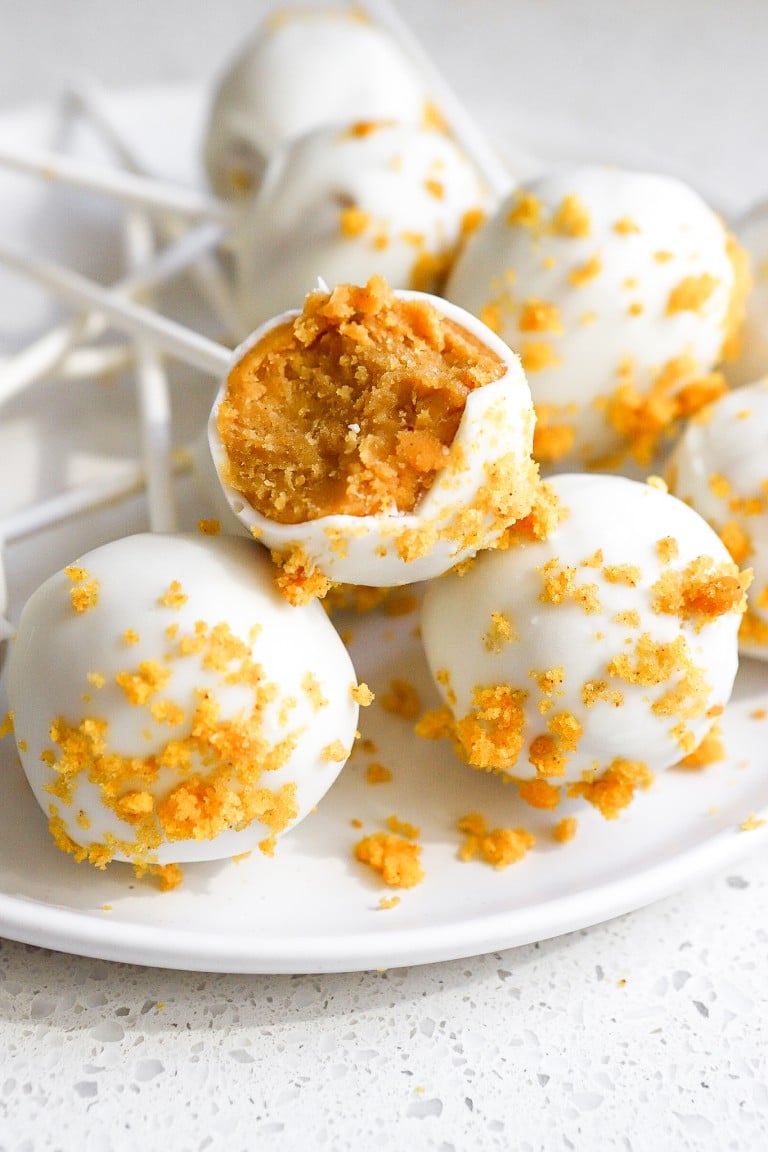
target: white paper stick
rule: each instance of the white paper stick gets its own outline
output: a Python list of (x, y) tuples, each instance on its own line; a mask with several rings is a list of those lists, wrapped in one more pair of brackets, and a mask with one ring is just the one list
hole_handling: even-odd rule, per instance
[[(108, 326), (106, 316), (91, 312), (86, 318), (81, 316), (61, 324), (0, 365), (0, 405), (36, 381), (44, 378), (52, 372), (76, 343), (96, 340)], [(219, 225), (207, 224), (186, 233), (176, 244), (165, 249), (142, 267), (134, 270), (112, 287), (112, 292), (126, 297), (140, 293), (166, 281), (193, 264), (200, 254), (209, 250), (221, 241), (222, 231)], [(78, 372), (72, 373), (65, 366), (61, 373), (66, 377), (78, 377)]]
[[(174, 532), (176, 528), (176, 513), (172, 479), (171, 450), (171, 406), (168, 379), (154, 347), (143, 338), (136, 338), (136, 377), (141, 429), (142, 457), (147, 478), (147, 494), (150, 530), (154, 532)], [(127, 215), (125, 223), (125, 248), (130, 267), (139, 267), (153, 255), (155, 243), (150, 221), (145, 213), (132, 210)]]
[[(151, 176), (134, 150), (125, 139), (115, 123), (100, 87), (91, 77), (83, 77), (67, 91), (67, 100), (86, 117), (109, 145), (125, 169), (139, 176)], [(223, 326), (228, 336), (237, 334), (239, 327), (231, 287), (221, 268), (212, 255), (202, 257), (189, 267), (189, 274)], [(165, 217), (161, 215), (157, 222), (160, 237), (167, 242), (177, 241), (183, 233), (185, 225), (173, 216)]]
[(0, 263), (13, 270), (44, 285), (62, 298), (80, 308), (87, 308), (103, 312), (113, 326), (133, 336), (145, 336), (165, 353), (220, 379), (228, 370), (232, 356), (231, 350), (183, 326), (131, 301), (75, 272), (50, 261), (14, 250), (6, 245), (0, 243)]
[(194, 219), (215, 221), (226, 225), (232, 221), (232, 210), (228, 204), (202, 191), (144, 177), (66, 156), (49, 150), (12, 148), (6, 145), (0, 147), (0, 166), (50, 181), (57, 182), (114, 198), (130, 206), (142, 207), (150, 211), (171, 212)]
[[(135, 351), (131, 343), (124, 342), (90, 347), (75, 348), (69, 351), (57, 370), (57, 379), (67, 382), (84, 381), (108, 377), (124, 370), (135, 361)], [(0, 377), (3, 369), (0, 365)]]
[[(77, 516), (94, 512), (109, 505), (118, 504), (142, 491), (146, 483), (146, 473), (140, 464), (128, 466), (120, 475), (88, 482), (0, 518), (0, 541), (2, 545), (15, 543), (29, 536), (54, 527)], [(187, 448), (174, 452), (173, 463), (175, 473), (186, 471), (191, 467), (192, 454)]]
[(490, 190), (497, 198), (502, 198), (512, 189), (514, 182), (509, 172), (491, 145), (484, 132), (420, 43), (390, 0), (363, 0), (360, 5), (373, 21), (389, 32), (423, 78), (426, 88), (446, 123), (451, 134), (473, 162)]

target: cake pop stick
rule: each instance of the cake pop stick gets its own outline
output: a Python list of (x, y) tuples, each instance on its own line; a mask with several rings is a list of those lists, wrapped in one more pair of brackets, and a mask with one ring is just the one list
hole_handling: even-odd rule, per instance
[(91, 308), (103, 312), (113, 326), (133, 336), (147, 336), (164, 352), (215, 377), (221, 377), (228, 369), (233, 354), (230, 349), (123, 297), (116, 292), (51, 261), (45, 260), (0, 244), (0, 264), (38, 282), (77, 307)]
[[(155, 532), (173, 532), (176, 527), (176, 515), (171, 466), (171, 409), (168, 379), (154, 346), (144, 338), (136, 338), (136, 380), (139, 405), (143, 459), (147, 477), (148, 508), (150, 529)], [(154, 254), (154, 238), (149, 220), (145, 213), (133, 210), (127, 214), (124, 232), (124, 244), (130, 267), (139, 267)]]
[(229, 205), (202, 191), (140, 176), (82, 160), (63, 156), (57, 152), (43, 149), (21, 149), (0, 145), (0, 167), (114, 198), (127, 205), (142, 207), (152, 212), (171, 213), (193, 219), (214, 221), (228, 225), (232, 219), (232, 211)]
[[(94, 341), (104, 331), (108, 323), (106, 317), (97, 312), (65, 322), (48, 332), (0, 366), (0, 404), (51, 372), (65, 356), (71, 356), (70, 350), (78, 341)], [(127, 298), (169, 279), (191, 265), (201, 253), (211, 249), (221, 240), (222, 231), (219, 225), (205, 224), (189, 232), (173, 245), (165, 249), (142, 267), (134, 270), (112, 287), (111, 292)], [(112, 370), (106, 357), (106, 365), (98, 366), (99, 349), (83, 350), (77, 354), (76, 361), (89, 362), (99, 371)], [(64, 376), (73, 375), (65, 369)]]
[[(143, 464), (131, 463), (118, 476), (104, 477), (83, 484), (8, 514), (0, 519), (0, 543), (13, 544), (42, 531), (52, 528), (78, 516), (88, 514), (110, 505), (116, 505), (141, 492), (145, 488), (147, 477)], [(182, 473), (190, 469), (192, 457), (191, 450), (182, 448), (174, 451), (172, 459), (174, 474)]]
[[(151, 176), (130, 144), (126, 141), (114, 120), (100, 87), (92, 77), (81, 79), (68, 90), (67, 99), (96, 129), (113, 151), (124, 168), (134, 175), (145, 177)], [(190, 276), (226, 330), (227, 335), (232, 335), (238, 330), (230, 286), (214, 256), (202, 255), (189, 269)], [(184, 233), (186, 224), (172, 215), (158, 217), (157, 223), (158, 234), (163, 241), (176, 242)]]
[(473, 162), (492, 193), (500, 199), (510, 191), (514, 182), (507, 169), (494, 150), (480, 126), (422, 46), (390, 0), (364, 0), (362, 7), (377, 24), (392, 36), (423, 78), (425, 87), (430, 93), (451, 134)]

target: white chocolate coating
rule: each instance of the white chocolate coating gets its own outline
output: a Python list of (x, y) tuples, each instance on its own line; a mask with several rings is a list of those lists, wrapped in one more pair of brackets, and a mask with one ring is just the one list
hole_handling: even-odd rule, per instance
[[(274, 589), (268, 557), (246, 540), (221, 537), (137, 535), (99, 547), (76, 562), (88, 575), (75, 581), (61, 570), (44, 583), (26, 604), (8, 663), (8, 694), (23, 766), (41, 808), (48, 816), (54, 804), (65, 834), (85, 849), (115, 841), (114, 859), (160, 863), (210, 860), (254, 850), (272, 831), (259, 817), (238, 824), (237, 816), (263, 788), (266, 812), (272, 795), (279, 810), (283, 788), (295, 788), (293, 825), (313, 808), (336, 778), (355, 738), (358, 708), (351, 694), (356, 678), (345, 647), (318, 604), (292, 609)], [(140, 827), (121, 818), (105, 800), (103, 757), (92, 781), (87, 767), (73, 774), (71, 799), (50, 794), (67, 760), (67, 738), (52, 739), (51, 724), (61, 726), (60, 717), (70, 729), (94, 730), (87, 722), (106, 723), (103, 754), (140, 758), (143, 769), (134, 775), (122, 767), (117, 794), (150, 793), (158, 816), (164, 798), (199, 773), (217, 787), (229, 784), (236, 795), (229, 826), (212, 838), (199, 837), (166, 838), (150, 850), (138, 843)], [(97, 602), (85, 611), (75, 612), (71, 593), (97, 580)], [(207, 701), (220, 709), (208, 736), (195, 742), (190, 732), (201, 729), (200, 710)], [(226, 627), (242, 643), (240, 652), (223, 658), (215, 643)], [(192, 756), (187, 767), (167, 761), (176, 741)], [(245, 682), (242, 644), (262, 676)], [(180, 583), (182, 596), (161, 602), (174, 580)], [(166, 700), (182, 709), (176, 716), (162, 716)], [(245, 762), (252, 775), (245, 783), (239, 773)], [(339, 753), (329, 760), (323, 751), (334, 744)], [(122, 685), (115, 678), (126, 674), (136, 678)]]
[(214, 94), (205, 140), (205, 162), (212, 186), (219, 195), (235, 198), (252, 193), (260, 183), (267, 160), (278, 145), (323, 125), (354, 119), (367, 120), (388, 119), (417, 124), (426, 121), (426, 97), (418, 76), (387, 33), (358, 15), (338, 10), (277, 12), (261, 26), (223, 76)]
[(434, 291), (463, 234), (466, 215), (486, 206), (486, 197), (472, 165), (454, 143), (439, 132), (410, 125), (383, 123), (327, 126), (295, 141), (274, 157), (258, 198), (244, 206), (234, 237), (238, 309), (245, 333), (280, 312), (299, 306), (320, 278), (328, 284), (365, 282), (373, 274), (382, 274), (393, 287)]
[[(487, 320), (522, 357), (541, 424), (567, 425), (575, 436), (570, 450), (553, 460), (563, 470), (593, 463), (639, 444), (621, 435), (606, 403), (626, 384), (641, 398), (648, 395), (667, 366), (684, 356), (690, 361), (663, 394), (675, 394), (688, 382), (710, 372), (720, 358), (734, 285), (734, 272), (721, 222), (696, 193), (675, 179), (611, 168), (585, 167), (546, 176), (519, 188), (468, 241), (446, 285), (446, 296)], [(706, 294), (697, 307), (669, 309), (675, 292), (688, 278)]]
[[(440, 691), (458, 721), (473, 713), (473, 693), (499, 685), (521, 693), (523, 721), (518, 756), (497, 769), (516, 778), (533, 779), (538, 774), (529, 757), (533, 740), (557, 731), (556, 717), (573, 718), (581, 730), (572, 749), (561, 746), (562, 773), (550, 782), (579, 781), (585, 771), (600, 775), (618, 759), (641, 761), (652, 774), (672, 765), (701, 741), (729, 697), (737, 667), (738, 611), (730, 611), (702, 625), (653, 608), (653, 585), (668, 572), (681, 570), (701, 555), (734, 569), (724, 546), (700, 516), (662, 490), (618, 476), (574, 474), (558, 476), (549, 481), (569, 514), (549, 538), (481, 555), (463, 576), (451, 574), (429, 586), (423, 605), (422, 634), (428, 662)], [(677, 541), (677, 555), (665, 564), (656, 543), (666, 536)], [(558, 601), (559, 575), (570, 567), (573, 583)], [(665, 672), (666, 651), (658, 646), (673, 645), (679, 656)], [(621, 662), (642, 671), (633, 684)], [(549, 687), (539, 679), (546, 674), (553, 676)]]
[(746, 301), (745, 317), (739, 340), (739, 356), (727, 365), (726, 374), (731, 384), (738, 386), (749, 384), (768, 374), (768, 204), (763, 203), (748, 214), (736, 228), (738, 239), (750, 256), (753, 285)]
[[(255, 511), (226, 481), (226, 454), (217, 426), (218, 408), (226, 393), (226, 380), (222, 383), (209, 420), (209, 441), (214, 464), (229, 505), (253, 536), (285, 557), (301, 550), (310, 565), (332, 582), (390, 587), (430, 579), (483, 548), (491, 545), (509, 524), (496, 513), (493, 467), (504, 467), (515, 474), (521, 485), (521, 497), (532, 496), (530, 455), (533, 429), (533, 414), (528, 387), (518, 359), (504, 343), (474, 317), (444, 300), (415, 292), (397, 291), (394, 295), (402, 299), (424, 299), (484, 342), (507, 366), (503, 377), (470, 393), (447, 462), (413, 512), (362, 516), (330, 515), (299, 524), (280, 524)], [(258, 329), (233, 354), (233, 366), (270, 330), (300, 314), (294, 311), (280, 315)], [(509, 490), (503, 487), (500, 498), (505, 499)]]
[(688, 425), (671, 458), (669, 468), (670, 482), (677, 496), (691, 505), (724, 538), (740, 564), (752, 568), (754, 576), (748, 595), (749, 616), (742, 627), (740, 641), (742, 652), (768, 660), (768, 379), (764, 379), (724, 396)]

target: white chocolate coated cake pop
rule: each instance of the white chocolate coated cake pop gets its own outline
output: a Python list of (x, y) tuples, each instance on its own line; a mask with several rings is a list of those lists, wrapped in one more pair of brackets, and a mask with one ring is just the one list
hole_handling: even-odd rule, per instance
[(546, 176), (521, 187), (470, 237), (449, 278), (445, 295), (487, 321), (522, 357), (537, 411), (536, 457), (544, 464), (561, 469), (586, 466), (619, 467), (628, 456), (647, 466), (680, 416), (686, 416), (725, 389), (724, 380), (712, 371), (728, 352), (740, 317), (747, 277), (740, 251), (716, 216), (694, 191), (673, 178), (611, 168), (585, 167)]
[(746, 581), (713, 531), (699, 515), (661, 489), (617, 476), (576, 474), (556, 476), (544, 487), (559, 500), (559, 514), (551, 506), (541, 521), (550, 534), (521, 533), (507, 550), (480, 555), (463, 575), (451, 574), (429, 586), (423, 604), (422, 635), (429, 666), (449, 711), (443, 728), (468, 764), (521, 781), (521, 794), (545, 806), (556, 806), (562, 785), (596, 803), (607, 816), (614, 816), (651, 777), (696, 750), (729, 700), (737, 666), (737, 637)]
[(516, 355), (473, 316), (438, 298), (407, 291), (392, 292), (381, 278), (373, 277), (366, 287), (345, 285), (309, 296), (303, 311), (284, 314), (264, 325), (235, 353), (232, 368), (217, 397), (209, 424), (212, 455), (229, 504), (256, 539), (269, 547), (282, 567), (280, 586), (294, 600), (325, 593), (329, 583), (393, 586), (431, 578), (492, 543), (531, 507), (537, 487), (537, 470), (530, 457), (533, 417), (530, 394)]
[(8, 663), (8, 693), (22, 765), (59, 847), (100, 867), (116, 858), (141, 867), (217, 859), (260, 847), (271, 854), (275, 837), (302, 820), (329, 788), (353, 747), (360, 694), (346, 649), (318, 604), (293, 609), (274, 589), (268, 557), (242, 538), (148, 535), (129, 537), (97, 548), (44, 583), (26, 603)]
[(359, 121), (352, 124), (322, 128), (293, 142), (274, 158), (258, 198), (244, 207), (233, 239), (238, 307), (244, 333), (284, 310), (298, 306), (320, 277), (329, 285), (348, 282), (363, 283), (373, 274), (384, 275), (393, 287), (435, 291), (442, 282), (466, 230), (478, 222), (488, 201), (472, 165), (452, 141), (438, 131), (388, 122)]
[(390, 36), (359, 13), (341, 10), (284, 9), (268, 18), (222, 77), (214, 94), (205, 140), (205, 162), (213, 189), (227, 199), (252, 194), (260, 182), (268, 159), (278, 145), (323, 125), (355, 119), (390, 119), (413, 124), (425, 124), (432, 115), (419, 77)]
[(748, 594), (748, 610), (740, 629), (740, 646), (745, 653), (768, 660), (768, 378), (725, 395), (690, 421), (671, 458), (669, 466), (669, 483), (676, 495), (694, 508), (717, 532), (736, 562), (753, 570), (753, 581)]

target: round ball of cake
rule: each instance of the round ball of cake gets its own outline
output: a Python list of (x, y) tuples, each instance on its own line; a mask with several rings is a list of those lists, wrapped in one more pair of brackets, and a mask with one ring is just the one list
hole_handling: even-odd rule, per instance
[(473, 767), (519, 780), (522, 795), (541, 806), (555, 807), (563, 784), (613, 816), (656, 774), (696, 750), (729, 700), (737, 667), (737, 633), (745, 599), (745, 579), (714, 532), (697, 513), (659, 488), (618, 476), (577, 474), (557, 476), (546, 485), (558, 502), (537, 531), (520, 532), (507, 550), (481, 555), (464, 575), (451, 574), (429, 586), (423, 605), (422, 635), (429, 666), (447, 707), (437, 731), (451, 736), (461, 756)]
[(469, 239), (450, 276), (445, 295), (482, 318), (521, 355), (537, 411), (536, 457), (547, 466), (619, 468), (629, 456), (646, 466), (680, 418), (691, 414), (726, 388), (722, 377), (712, 370), (729, 353), (741, 315), (748, 282), (743, 255), (718, 218), (694, 191), (673, 178), (600, 167), (587, 167), (549, 175), (520, 187)]
[(751, 567), (754, 579), (748, 595), (748, 609), (741, 626), (740, 643), (742, 651), (768, 660), (768, 378), (726, 394), (689, 423), (674, 452), (669, 464), (669, 483), (676, 495), (694, 508), (716, 531), (736, 562)]
[(8, 663), (8, 693), (22, 765), (59, 847), (100, 867), (115, 858), (141, 867), (222, 858), (260, 847), (271, 854), (275, 837), (303, 819), (331, 785), (351, 751), (356, 729), (359, 691), (348, 654), (319, 604), (294, 609), (274, 590), (269, 560), (243, 539), (142, 534), (97, 548), (45, 582), (26, 603)]
[(325, 124), (347, 121), (351, 116), (361, 119), (388, 119), (419, 124), (434, 118), (418, 75), (388, 34), (358, 13), (340, 10), (304, 10), (276, 13), (264, 23), (222, 77), (214, 93), (205, 139), (205, 163), (213, 189), (227, 199), (251, 195), (260, 182), (268, 158), (278, 145)]
[(293, 142), (274, 157), (259, 196), (243, 208), (233, 239), (238, 310), (245, 332), (300, 302), (321, 278), (329, 285), (348, 282), (363, 283), (373, 274), (385, 275), (392, 287), (434, 291), (439, 288), (467, 229), (480, 219), (486, 198), (473, 166), (454, 143), (438, 131), (389, 122), (365, 122), (321, 128)]
[(530, 456), (534, 420), (529, 391), (517, 357), (473, 316), (442, 300), (419, 293), (392, 290), (376, 276), (364, 287), (344, 285), (308, 296), (302, 312), (286, 313), (263, 326), (235, 353), (232, 368), (216, 399), (209, 426), (212, 456), (229, 504), (255, 537), (270, 548), (281, 567), (278, 582), (286, 596), (296, 601), (324, 594), (331, 582), (389, 587), (430, 578), (497, 541), (510, 524), (528, 513), (536, 493), (537, 470)]
[(739, 338), (736, 357), (726, 365), (726, 373), (730, 382), (738, 386), (752, 383), (768, 373), (768, 202), (764, 202), (752, 210), (737, 224), (736, 234), (740, 243), (749, 255), (754, 279), (752, 289), (747, 297), (744, 321)]

